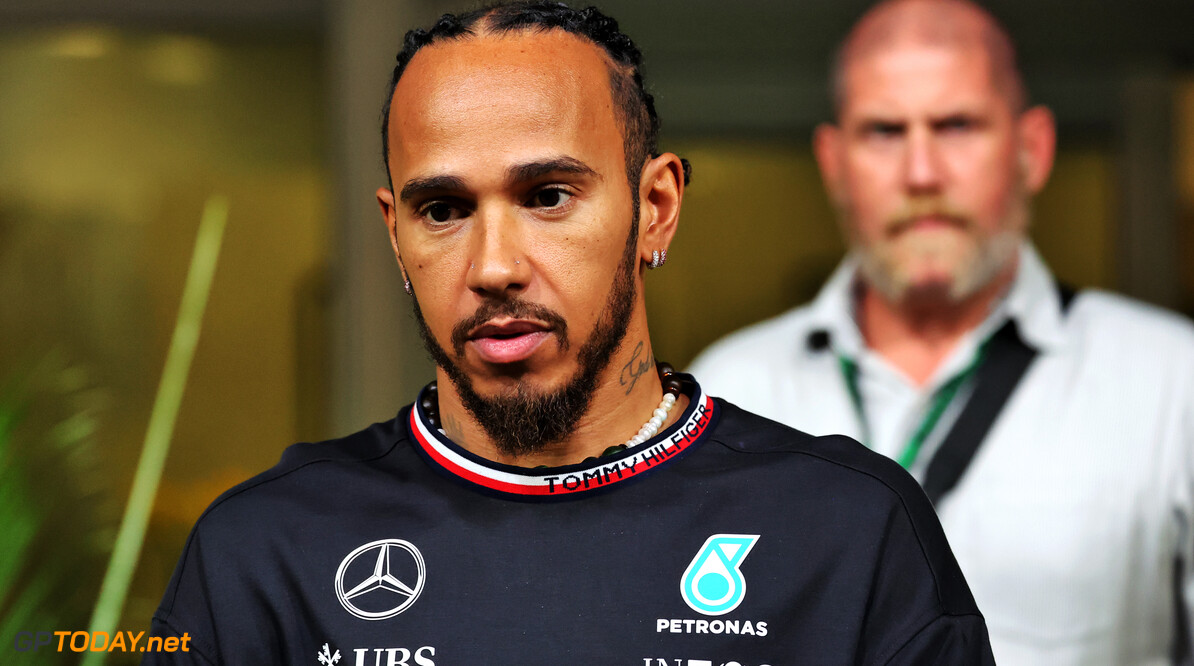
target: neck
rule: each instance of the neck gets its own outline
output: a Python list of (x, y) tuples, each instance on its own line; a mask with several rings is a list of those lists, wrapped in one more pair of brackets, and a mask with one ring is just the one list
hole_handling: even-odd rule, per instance
[(1013, 262), (987, 285), (967, 298), (954, 302), (940, 300), (916, 302), (909, 299), (894, 303), (886, 300), (874, 289), (864, 286), (857, 305), (859, 326), (866, 345), (895, 366), (919, 387), (925, 385), (965, 335), (981, 324), (990, 313), (995, 302), (1011, 283), (1015, 275), (1017, 265)]
[[(659, 405), (664, 393), (645, 328), (638, 337), (632, 329), (601, 375), (587, 412), (579, 419), (571, 434), (539, 451), (521, 456), (513, 456), (498, 448), (474, 416), (465, 409), (455, 388), (441, 369), (437, 370), (437, 378), (441, 426), (448, 437), (470, 452), (495, 462), (523, 467), (558, 466), (578, 463), (589, 457), (599, 456), (611, 446), (623, 443), (637, 433)], [(675, 422), (683, 412), (688, 400), (681, 395), (664, 422), (663, 428)]]

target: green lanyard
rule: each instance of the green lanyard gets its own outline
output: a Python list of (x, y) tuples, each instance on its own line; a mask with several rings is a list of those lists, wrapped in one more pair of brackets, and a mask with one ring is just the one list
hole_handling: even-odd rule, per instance
[[(934, 393), (930, 405), (921, 422), (897, 459), (898, 463), (906, 469), (910, 468), (915, 461), (925, 440), (935, 427), (948, 406), (961, 388), (974, 374), (986, 355), (990, 340), (989, 338), (981, 344), (974, 357), (965, 369), (947, 382)], [(853, 360), (839, 354), (837, 358), (857, 415), (862, 427), (864, 444), (871, 447), (871, 436), (869, 424), (865, 414), (859, 381), (859, 367)]]

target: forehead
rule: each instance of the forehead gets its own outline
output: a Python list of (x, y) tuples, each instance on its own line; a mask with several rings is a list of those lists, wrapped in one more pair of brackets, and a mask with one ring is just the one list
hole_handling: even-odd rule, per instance
[(560, 30), (540, 32), (521, 31), (503, 35), (485, 34), (438, 42), (421, 49), (412, 59), (395, 90), (390, 120), (391, 160), (397, 167), (418, 168), (431, 162), (442, 168), (451, 155), (497, 151), (538, 157), (544, 152), (574, 152), (586, 144), (614, 142), (620, 151), (621, 137), (614, 114), (609, 71), (604, 53), (596, 45)]
[(978, 45), (928, 44), (906, 42), (870, 52), (849, 61), (844, 72), (844, 115), (883, 113), (949, 113), (999, 103), (1001, 98), (994, 79), (991, 58), (984, 48)]

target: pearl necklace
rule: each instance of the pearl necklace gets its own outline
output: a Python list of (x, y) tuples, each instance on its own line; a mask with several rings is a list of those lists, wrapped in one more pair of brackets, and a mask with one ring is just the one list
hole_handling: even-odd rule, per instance
[[(648, 420), (640, 428), (637, 433), (623, 443), (608, 447), (601, 453), (601, 457), (613, 455), (629, 448), (643, 443), (659, 432), (677, 401), (682, 388), (681, 383), (674, 375), (674, 367), (660, 361), (657, 365), (657, 371), (660, 377), (664, 392), (663, 398)], [(427, 419), (434, 428), (442, 431), (438, 411), (437, 382), (430, 382), (420, 404)], [(597, 460), (599, 456), (589, 456), (583, 462), (587, 463)], [(545, 464), (538, 467), (547, 467)]]

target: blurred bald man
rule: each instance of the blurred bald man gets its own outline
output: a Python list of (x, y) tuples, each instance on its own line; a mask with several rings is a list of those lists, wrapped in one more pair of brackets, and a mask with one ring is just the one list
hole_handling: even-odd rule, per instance
[(691, 369), (711, 392), (753, 411), (814, 434), (846, 433), (907, 466), (936, 505), (953, 548), (988, 623), (997, 661), (1007, 664), (1158, 664), (1184, 660), (1189, 654), (1190, 564), (1194, 538), (1194, 326), (1175, 315), (1111, 294), (1060, 288), (1027, 237), (1031, 199), (1047, 182), (1054, 156), (1054, 120), (1047, 108), (1028, 105), (1009, 36), (985, 10), (960, 0), (900, 0), (876, 5), (855, 25), (834, 64), (835, 124), (817, 127), (813, 148), (851, 251), (814, 302), (727, 337), (702, 354)]

